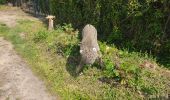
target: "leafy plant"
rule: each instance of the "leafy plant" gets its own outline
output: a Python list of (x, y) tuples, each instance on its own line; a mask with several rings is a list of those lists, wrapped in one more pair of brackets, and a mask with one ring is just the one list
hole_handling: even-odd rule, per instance
[(46, 31), (39, 31), (37, 34), (36, 32), (33, 38), (34, 42), (39, 42), (46, 39), (47, 38), (49, 33)]
[(64, 23), (64, 25), (62, 27), (65, 32), (71, 34), (74, 30), (72, 26), (72, 24), (68, 24)]
[(6, 0), (0, 0), (0, 4), (2, 4), (6, 3)]

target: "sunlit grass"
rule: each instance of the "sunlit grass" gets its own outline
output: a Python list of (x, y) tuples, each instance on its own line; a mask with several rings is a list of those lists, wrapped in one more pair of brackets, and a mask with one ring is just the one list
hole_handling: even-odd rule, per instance
[(5, 5), (1, 5), (0, 3), (0, 10), (6, 10), (13, 9), (17, 9), (14, 7), (7, 6)]
[[(123, 79), (124, 79), (127, 86), (122, 83), (117, 82), (115, 86), (112, 83), (102, 82), (98, 79), (103, 77), (108, 76), (108, 73), (104, 73), (102, 70), (98, 69), (96, 65), (84, 69), (84, 74), (78, 77), (74, 77), (74, 70), (76, 66), (78, 54), (78, 44), (79, 40), (77, 34), (70, 34), (64, 31), (63, 27), (59, 27), (55, 30), (50, 32), (46, 30), (42, 22), (37, 21), (23, 20), (19, 20), (17, 26), (13, 28), (9, 28), (4, 24), (0, 23), (0, 36), (2, 36), (13, 43), (15, 48), (18, 52), (27, 62), (31, 67), (31, 69), (45, 81), (47, 86), (54, 94), (58, 94), (62, 99), (69, 100), (78, 100), (103, 99), (130, 100), (134, 100), (150, 98), (159, 98), (159, 96), (163, 96), (167, 95), (170, 91), (168, 85), (170, 82), (170, 77), (169, 73), (164, 73), (167, 71), (164, 69), (159, 67), (155, 70), (151, 69), (139, 69), (141, 64), (146, 61), (151, 62), (155, 64), (155, 59), (145, 54), (134, 52), (129, 53), (128, 50), (119, 50), (114, 46), (110, 46), (100, 42), (100, 47), (103, 55), (103, 59), (110, 59), (114, 58), (118, 53), (121, 64), (121, 68), (124, 68), (123, 73), (127, 76), (118, 76)], [(108, 60), (106, 66), (114, 67), (114, 64), (110, 63), (113, 60)], [(72, 63), (68, 62), (69, 57), (72, 57)], [(112, 76), (107, 78), (112, 78), (115, 74), (111, 71)], [(24, 33), (24, 37), (20, 37), (20, 33)], [(111, 82), (114, 82), (114, 79), (111, 79)], [(111, 48), (106, 50), (107, 47)]]

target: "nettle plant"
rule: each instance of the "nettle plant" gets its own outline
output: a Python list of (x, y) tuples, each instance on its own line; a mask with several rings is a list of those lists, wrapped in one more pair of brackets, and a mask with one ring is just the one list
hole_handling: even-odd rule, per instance
[(46, 31), (39, 31), (39, 32), (34, 34), (33, 40), (35, 43), (38, 42), (45, 40), (47, 38), (49, 33)]
[(98, 43), (100, 44), (100, 48), (102, 53), (102, 57), (105, 68), (105, 70), (103, 70), (103, 76), (113, 81), (119, 82), (120, 84), (125, 85), (125, 84), (131, 86), (138, 86), (139, 81), (141, 77), (141, 70), (138, 64), (134, 63), (133, 60), (134, 55), (131, 54), (126, 51), (119, 50), (114, 47), (114, 45), (112, 46), (107, 46), (106, 43)]
[(102, 72), (104, 72), (104, 76), (109, 77), (107, 78), (114, 77), (120, 77), (120, 75), (117, 69), (116, 70), (116, 65), (114, 61), (113, 61), (115, 56), (116, 56), (117, 51), (118, 51), (114, 46), (112, 47), (107, 46), (106, 43), (103, 43), (99, 42), (100, 48), (102, 55), (103, 62), (105, 67), (105, 70)]
[(54, 47), (57, 48), (56, 51), (57, 53), (61, 54), (66, 57), (70, 56), (71, 55), (78, 55), (77, 50), (78, 52), (78, 45), (79, 41), (78, 36), (78, 31), (76, 31), (73, 29), (71, 24), (64, 24), (63, 26), (57, 27), (56, 32), (57, 32), (59, 33), (55, 36), (55, 40), (53, 42)]

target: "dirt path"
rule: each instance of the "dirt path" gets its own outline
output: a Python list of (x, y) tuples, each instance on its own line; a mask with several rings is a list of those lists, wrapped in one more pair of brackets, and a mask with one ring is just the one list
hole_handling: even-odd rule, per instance
[(18, 18), (19, 20), (23, 19), (36, 20), (40, 20), (36, 18), (31, 16), (31, 15), (24, 13), (21, 9), (17, 8), (11, 8), (8, 10), (1, 10), (0, 13), (0, 22), (5, 23), (8, 27), (12, 27), (16, 26)]
[[(0, 100), (56, 100), (56, 98), (50, 95), (46, 90), (46, 88), (43, 82), (38, 79), (32, 72), (27, 65), (15, 51), (11, 43), (5, 40), (1, 37), (0, 38)], [(2, 22), (6, 24), (6, 25), (10, 27), (14, 27), (17, 23), (16, 22), (17, 18), (19, 18), (17, 14), (22, 14), (25, 16), (27, 16), (22, 13), (16, 13), (19, 11), (13, 11), (0, 11), (0, 22)]]

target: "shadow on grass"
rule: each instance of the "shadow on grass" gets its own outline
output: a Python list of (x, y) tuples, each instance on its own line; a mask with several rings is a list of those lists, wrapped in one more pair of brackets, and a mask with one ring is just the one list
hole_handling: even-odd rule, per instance
[(76, 69), (79, 64), (80, 60), (79, 47), (78, 45), (74, 45), (71, 50), (71, 52), (67, 59), (66, 68), (66, 69), (71, 76), (76, 77), (77, 77), (76, 70)]
[[(78, 45), (74, 45), (71, 50), (70, 54), (67, 59), (66, 68), (66, 69), (69, 73), (71, 76), (76, 77), (80, 75), (76, 74), (76, 69), (78, 66), (80, 62), (81, 58), (79, 51), (79, 46)], [(82, 70), (89, 67), (96, 67), (98, 69), (104, 70), (104, 65), (101, 66), (100, 60), (98, 60), (100, 59), (96, 60), (94, 64), (90, 65), (88, 65), (84, 64)]]

